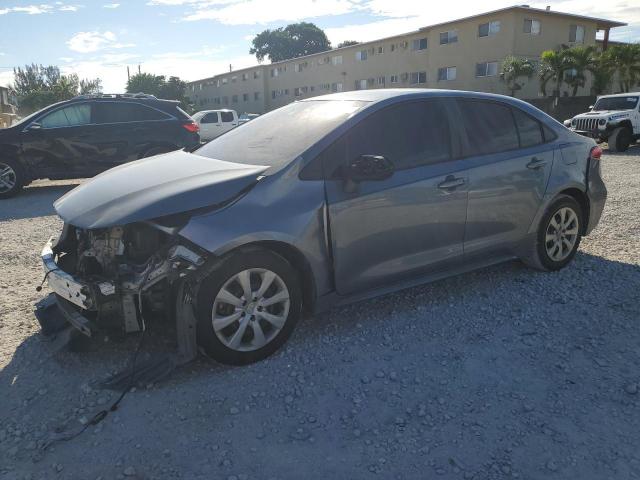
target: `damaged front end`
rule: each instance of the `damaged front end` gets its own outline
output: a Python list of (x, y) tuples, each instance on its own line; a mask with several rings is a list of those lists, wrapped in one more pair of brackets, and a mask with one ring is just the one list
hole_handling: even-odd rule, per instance
[(58, 240), (51, 239), (43, 249), (42, 259), (46, 280), (53, 293), (37, 306), (36, 315), (45, 334), (60, 329), (61, 316), (69, 326), (89, 337), (97, 331), (119, 330), (125, 333), (138, 332), (146, 328), (145, 319), (151, 314), (175, 318), (178, 338), (178, 356), (173, 360), (176, 365), (190, 360), (196, 356), (195, 321), (191, 307), (192, 297), (189, 281), (206, 262), (206, 253), (175, 234), (171, 229), (155, 222), (140, 222), (121, 226), (93, 229), (81, 229), (66, 223)]

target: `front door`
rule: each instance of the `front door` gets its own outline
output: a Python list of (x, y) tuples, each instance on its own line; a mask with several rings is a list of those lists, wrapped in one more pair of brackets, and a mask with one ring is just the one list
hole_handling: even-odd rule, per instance
[(464, 245), (465, 258), (480, 257), (490, 254), (509, 254), (525, 236), (542, 202), (552, 167), (556, 148), (554, 142), (545, 142), (543, 127), (540, 122), (519, 109), (499, 102), (460, 98), (457, 102), (463, 134), (466, 139), (464, 147), (469, 168), (469, 197)]
[[(353, 127), (322, 154), (325, 175), (336, 288), (339, 294), (350, 294), (386, 286), (434, 271), (447, 268), (461, 260), (467, 200), (466, 175), (461, 161), (455, 161), (447, 111), (441, 100), (423, 100), (398, 104), (375, 112)], [(345, 178), (345, 166), (362, 155), (383, 156), (395, 165), (395, 173), (385, 180), (354, 183)]]
[(59, 177), (70, 178), (87, 175), (90, 171), (89, 167), (97, 153), (94, 145), (93, 130), (91, 123), (91, 112), (92, 108), (90, 103), (74, 103), (48, 113), (28, 125), (23, 133), (22, 140), (22, 154), (24, 161), (42, 176), (53, 178)]
[(202, 139), (207, 140), (211, 140), (215, 138), (222, 133), (222, 125), (219, 116), (219, 112), (210, 112), (204, 114), (199, 123), (200, 125), (200, 135)]

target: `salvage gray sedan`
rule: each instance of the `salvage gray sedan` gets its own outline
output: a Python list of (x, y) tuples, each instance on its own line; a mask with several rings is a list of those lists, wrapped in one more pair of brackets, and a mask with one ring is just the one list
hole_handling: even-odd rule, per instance
[(194, 358), (199, 344), (210, 356), (226, 364), (245, 364), (265, 358), (286, 342), (300, 316), (515, 258), (546, 271), (562, 269), (573, 259), (580, 242), (598, 223), (607, 195), (600, 173), (600, 150), (592, 140), (577, 135), (527, 103), (503, 96), (458, 91), (401, 89), (346, 92), (296, 102), (259, 117), (192, 152), (174, 152), (119, 166), (77, 187), (54, 204), (64, 223), (63, 233), (44, 248), (43, 261), (49, 285), (55, 294), (39, 311), (43, 327), (54, 312), (87, 336), (104, 327), (139, 332), (158, 317), (154, 312), (170, 313), (176, 323), (180, 361)]

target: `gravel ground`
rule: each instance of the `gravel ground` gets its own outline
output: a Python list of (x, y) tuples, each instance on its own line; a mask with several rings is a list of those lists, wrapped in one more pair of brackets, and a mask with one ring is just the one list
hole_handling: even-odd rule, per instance
[[(626, 154), (605, 155), (601, 161), (610, 196), (599, 228), (584, 240), (573, 264), (557, 274), (539, 273), (513, 262), (336, 310), (302, 322), (281, 353), (254, 366), (230, 368), (202, 359), (176, 372), (165, 382), (129, 393), (117, 411), (76, 438), (43, 451), (38, 447), (55, 432), (77, 430), (96, 412), (115, 399), (116, 393), (99, 389), (96, 384), (126, 363), (137, 339), (104, 339), (84, 353), (53, 352), (50, 343), (40, 335), (32, 313), (32, 304), (43, 295), (34, 290), (42, 278), (38, 255), (43, 242), (61, 227), (50, 203), (72, 186), (73, 182), (38, 182), (19, 197), (0, 203), (0, 412), (0, 478), (94, 478), (277, 479), (441, 478), (464, 479), (640, 479), (640, 325), (640, 150), (639, 146)], [(167, 336), (150, 331), (150, 348), (169, 348)]]

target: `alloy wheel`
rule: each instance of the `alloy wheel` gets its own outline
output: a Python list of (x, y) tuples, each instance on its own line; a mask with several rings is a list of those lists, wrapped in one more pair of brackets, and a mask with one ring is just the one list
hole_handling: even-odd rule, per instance
[(285, 282), (275, 273), (266, 269), (255, 268), (241, 271), (225, 282), (214, 300), (211, 318), (213, 330), (220, 341), (230, 349), (238, 351), (252, 351), (263, 347), (273, 340), (285, 325), (289, 313), (290, 303), (290, 294)]
[(545, 244), (546, 252), (550, 259), (556, 262), (559, 262), (567, 258), (573, 250), (578, 238), (579, 232), (579, 223), (578, 216), (572, 208), (568, 207), (563, 207), (556, 211), (551, 217), (545, 233)]
[(15, 170), (10, 166), (0, 161), (0, 193), (5, 193), (10, 191), (14, 189), (16, 185), (17, 181), (17, 176)]

